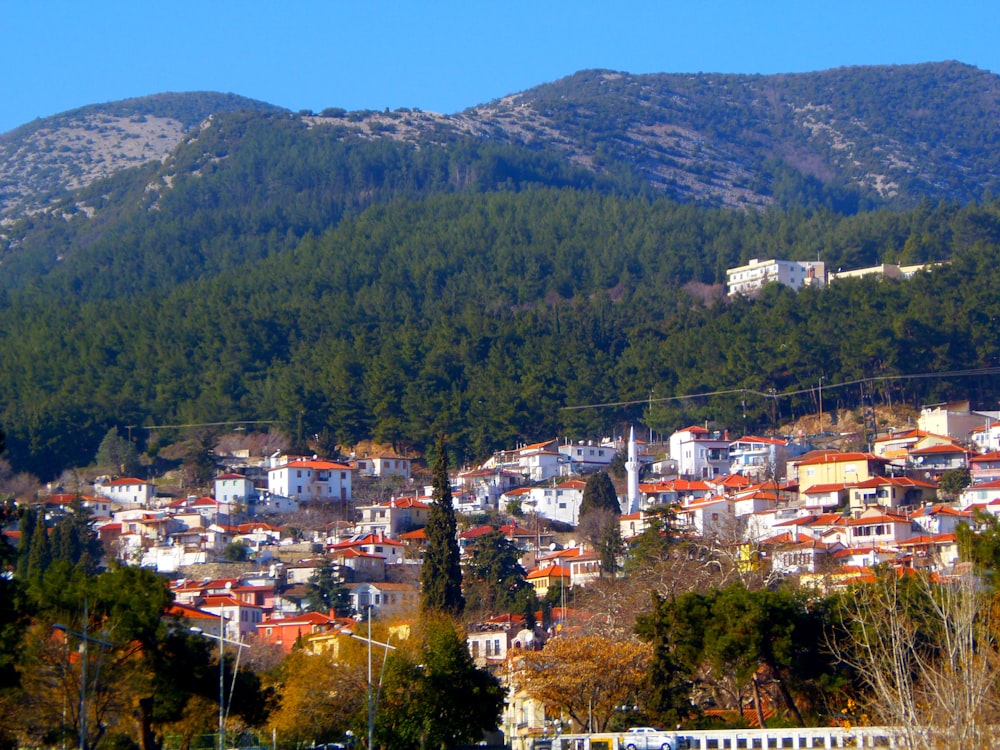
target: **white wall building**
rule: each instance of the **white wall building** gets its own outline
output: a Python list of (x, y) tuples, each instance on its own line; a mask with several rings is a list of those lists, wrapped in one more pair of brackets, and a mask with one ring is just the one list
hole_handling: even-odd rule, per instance
[(697, 426), (692, 426), (674, 433), (669, 437), (670, 457), (677, 461), (679, 476), (688, 479), (709, 479), (729, 473), (729, 437), (719, 433), (710, 433), (707, 429)]
[(215, 478), (215, 499), (220, 502), (233, 504), (247, 502), (249, 498), (253, 498), (257, 495), (252, 480), (241, 474), (233, 473), (221, 474)]
[(823, 262), (813, 261), (761, 260), (754, 258), (745, 265), (727, 269), (728, 296), (751, 295), (768, 283), (774, 281), (797, 290), (804, 286), (814, 285), (822, 288), (825, 284), (825, 266)]
[(296, 459), (284, 464), (273, 467), (268, 471), (268, 488), (271, 494), (295, 498), (300, 501), (323, 500), (340, 500), (345, 501), (351, 499), (351, 468), (344, 464), (318, 459)]
[(106, 480), (95, 484), (95, 492), (97, 496), (107, 498), (112, 502), (125, 506), (140, 507), (151, 507), (156, 494), (154, 484), (139, 479), (126, 477), (113, 480)]
[(580, 480), (571, 480), (562, 483), (519, 489), (506, 494), (507, 508), (513, 501), (519, 501), (523, 512), (536, 513), (550, 520), (572, 525), (578, 525), (580, 508), (586, 483)]
[(575, 443), (568, 443), (559, 446), (558, 452), (570, 459), (571, 473), (589, 473), (607, 469), (617, 452), (614, 446), (597, 444), (592, 441), (579, 441)]

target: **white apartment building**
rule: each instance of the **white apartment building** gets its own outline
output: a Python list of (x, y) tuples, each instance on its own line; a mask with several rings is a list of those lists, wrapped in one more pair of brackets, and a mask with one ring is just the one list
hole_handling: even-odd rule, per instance
[(754, 258), (745, 265), (727, 269), (727, 280), (728, 296), (733, 297), (739, 295), (750, 296), (768, 283), (774, 281), (797, 290), (804, 286), (814, 285), (820, 287), (825, 286), (825, 264), (820, 261), (792, 261), (771, 259), (761, 260)]

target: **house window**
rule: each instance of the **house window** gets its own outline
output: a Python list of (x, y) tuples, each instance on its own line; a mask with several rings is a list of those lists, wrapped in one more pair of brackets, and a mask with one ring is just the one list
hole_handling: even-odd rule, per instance
[(485, 643), (485, 653), (486, 657), (490, 657), (492, 654), (491, 642), (488, 639)]
[(501, 654), (500, 647), (500, 642), (497, 638), (494, 642), (494, 654), (498, 656)]
[(479, 658), (479, 645), (480, 645), (478, 641), (473, 641), (471, 645), (472, 645), (472, 655), (474, 659)]

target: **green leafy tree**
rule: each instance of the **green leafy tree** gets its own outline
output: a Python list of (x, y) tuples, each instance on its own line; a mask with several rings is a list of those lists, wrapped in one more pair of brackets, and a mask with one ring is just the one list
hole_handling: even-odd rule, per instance
[(332, 612), (339, 617), (349, 616), (351, 609), (349, 593), (342, 582), (338, 571), (330, 559), (324, 556), (306, 583), (306, 594), (307, 610), (326, 614)]
[(377, 744), (401, 750), (435, 750), (479, 742), (485, 733), (499, 726), (504, 694), (498, 680), (487, 671), (476, 668), (462, 635), (449, 618), (431, 616), (425, 620), (418, 653), (396, 650), (388, 658), (376, 726)]
[(521, 564), (517, 548), (501, 531), (494, 530), (477, 538), (472, 550), (472, 556), (466, 566), (463, 576), (466, 601), (477, 601), (477, 606), (485, 612), (512, 611), (523, 598), (522, 591), (527, 588), (532, 588), (525, 578), (526, 572)]
[(232, 542), (226, 545), (223, 554), (223, 558), (228, 562), (243, 562), (249, 559), (249, 548), (241, 542)]
[(433, 469), (433, 497), (425, 530), (426, 544), (421, 571), (421, 610), (425, 612), (437, 612), (460, 615), (464, 609), (465, 602), (462, 592), (462, 579), (457, 534), (457, 521), (452, 499), (444, 439), (440, 436), (437, 443), (437, 453)]
[(37, 510), (30, 507), (25, 506), (20, 509), (18, 519), (18, 525), (20, 533), (16, 570), (17, 577), (24, 581), (28, 580), (29, 563), (31, 546), (37, 523), (38, 515)]

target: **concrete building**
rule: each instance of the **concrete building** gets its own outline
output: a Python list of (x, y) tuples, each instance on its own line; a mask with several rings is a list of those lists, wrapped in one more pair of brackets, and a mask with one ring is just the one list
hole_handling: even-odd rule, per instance
[(823, 262), (813, 261), (761, 260), (754, 258), (745, 265), (727, 269), (727, 280), (728, 296), (733, 297), (738, 295), (751, 296), (769, 282), (777, 282), (797, 290), (804, 286), (824, 287), (825, 283), (825, 267)]

